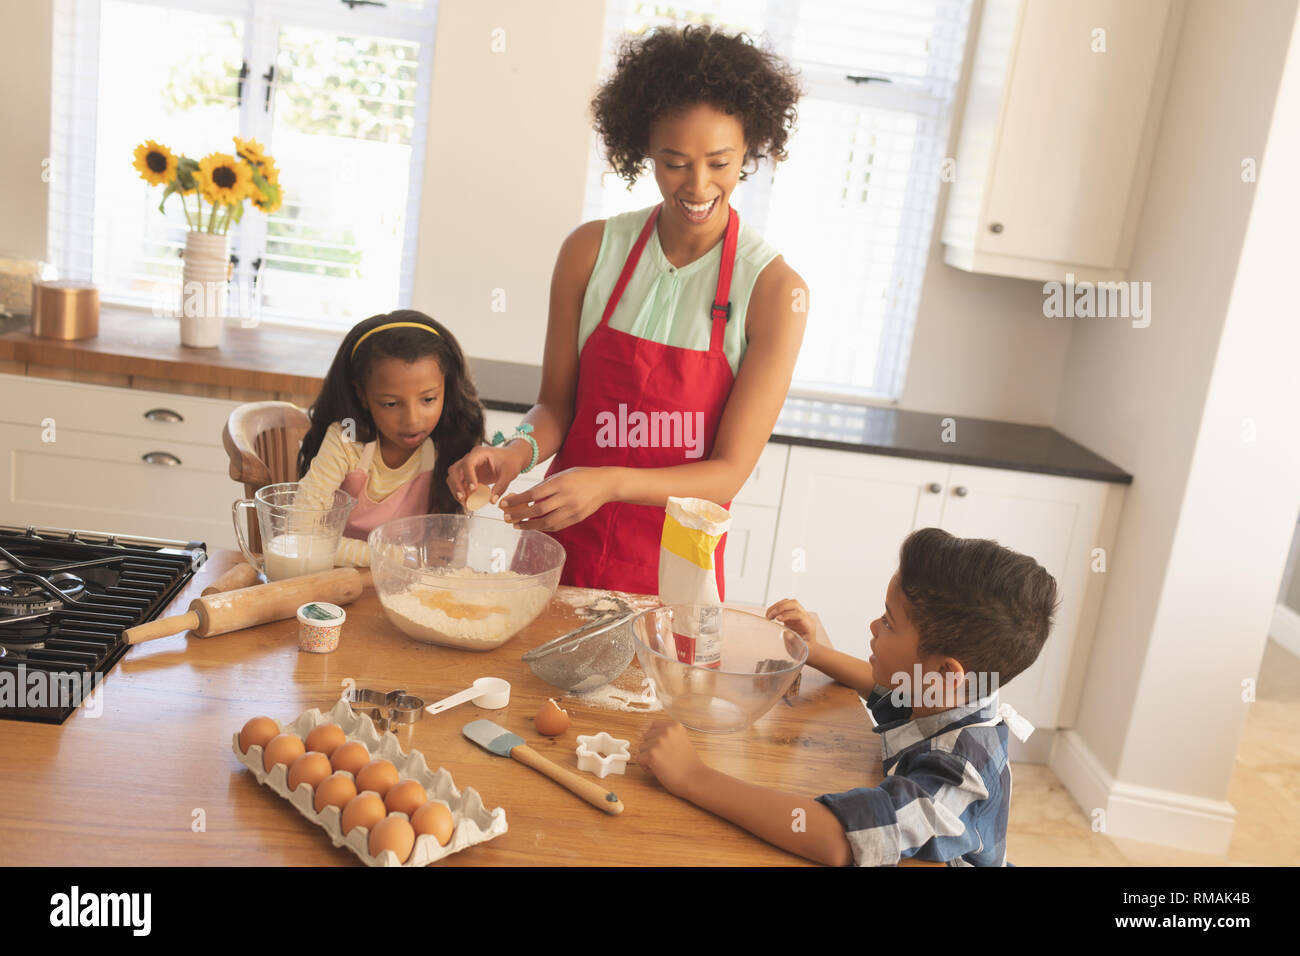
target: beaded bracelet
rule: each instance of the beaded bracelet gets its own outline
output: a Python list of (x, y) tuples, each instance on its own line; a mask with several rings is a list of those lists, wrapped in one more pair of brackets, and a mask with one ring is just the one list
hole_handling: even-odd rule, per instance
[(524, 423), (517, 426), (508, 440), (499, 430), (494, 434), (491, 441), (492, 446), (504, 445), (516, 439), (524, 439), (531, 445), (532, 453), (531, 459), (528, 465), (522, 469), (522, 473), (528, 473), (537, 464), (539, 456), (539, 447), (536, 440), (531, 435), (533, 428), (531, 424)]

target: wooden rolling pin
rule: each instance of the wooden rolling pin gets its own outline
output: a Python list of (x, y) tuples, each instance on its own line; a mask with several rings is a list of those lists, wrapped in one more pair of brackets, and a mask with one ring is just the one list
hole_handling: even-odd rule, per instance
[(262, 624), (295, 617), (299, 606), (312, 601), (322, 601), (342, 605), (355, 600), (370, 583), (369, 568), (344, 567), (322, 572), (248, 587), (228, 592), (199, 597), (192, 602), (187, 613), (159, 619), (126, 630), (123, 635), (127, 644), (136, 644), (189, 630), (199, 637), (211, 637)]
[(203, 596), (215, 593), (221, 593), (244, 588), (259, 583), (259, 571), (245, 561), (233, 566), (217, 578), (201, 592)]

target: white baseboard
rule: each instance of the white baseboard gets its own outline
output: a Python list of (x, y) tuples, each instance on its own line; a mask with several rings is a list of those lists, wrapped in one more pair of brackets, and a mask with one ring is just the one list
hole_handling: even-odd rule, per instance
[(1036, 728), (1027, 741), (1021, 741), (1013, 734), (1009, 735), (1008, 744), (1008, 753), (1010, 760), (1016, 763), (1048, 764), (1054, 745), (1055, 737), (1060, 731), (1050, 728)]
[(1235, 821), (1235, 809), (1228, 802), (1188, 796), (1184, 794), (1117, 781), (1100, 763), (1075, 730), (1061, 730), (1056, 733), (1056, 743), (1048, 763), (1094, 826), (1100, 823), (1108, 836), (1132, 839), (1214, 856), (1226, 857)]
[(1269, 633), (1270, 637), (1291, 653), (1300, 657), (1300, 613), (1279, 602), (1275, 607)]

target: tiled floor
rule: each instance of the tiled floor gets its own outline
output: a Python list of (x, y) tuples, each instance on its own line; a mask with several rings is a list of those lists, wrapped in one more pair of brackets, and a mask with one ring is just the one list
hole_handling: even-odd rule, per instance
[(1257, 686), (1257, 698), (1250, 710), (1229, 788), (1228, 799), (1238, 813), (1227, 858), (1191, 853), (1093, 832), (1086, 817), (1050, 769), (1044, 765), (1013, 763), (1014, 785), (1007, 835), (1008, 859), (1020, 866), (1048, 865), (1105, 866), (1300, 865), (1300, 660), (1272, 640), (1268, 641)]

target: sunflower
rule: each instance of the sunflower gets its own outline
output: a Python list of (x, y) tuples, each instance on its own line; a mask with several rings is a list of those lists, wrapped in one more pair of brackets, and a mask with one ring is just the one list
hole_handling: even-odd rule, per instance
[(264, 148), (256, 139), (243, 140), (239, 136), (232, 137), (238, 156), (254, 166), (261, 164), (269, 159), (264, 152)]
[(215, 204), (237, 204), (247, 196), (252, 186), (252, 168), (246, 163), (240, 162), (228, 154), (213, 153), (201, 160), (196, 175), (200, 191), (204, 197)]
[(255, 207), (260, 211), (268, 215), (279, 210), (283, 200), (283, 187), (279, 186), (278, 171), (273, 162), (267, 162), (259, 170), (253, 181), (253, 187), (250, 191), (250, 197)]
[(136, 147), (134, 165), (140, 172), (141, 177), (153, 185), (166, 185), (176, 173), (177, 160), (167, 147), (150, 140)]

